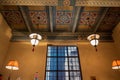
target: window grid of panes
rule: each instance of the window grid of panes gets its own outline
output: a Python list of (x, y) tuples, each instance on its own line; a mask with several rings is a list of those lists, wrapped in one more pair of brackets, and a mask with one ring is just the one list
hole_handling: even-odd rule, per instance
[(46, 65), (46, 80), (81, 80), (81, 75), (79, 61), (78, 55), (78, 51), (76, 46), (48, 46), (47, 62)]

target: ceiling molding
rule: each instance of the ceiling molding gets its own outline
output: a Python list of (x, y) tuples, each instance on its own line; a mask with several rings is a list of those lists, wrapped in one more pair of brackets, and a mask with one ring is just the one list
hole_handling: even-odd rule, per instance
[(27, 5), (40, 6), (57, 6), (58, 4), (58, 0), (0, 0), (0, 5), (25, 5), (23, 6)]
[[(0, 5), (25, 5), (23, 6), (27, 5), (40, 6), (56, 6), (64, 4), (63, 3), (62, 1), (62, 4), (60, 0), (0, 0)], [(109, 7), (120, 7), (120, 0), (76, 0), (75, 5), (75, 6), (94, 6)], [(74, 7), (74, 4), (72, 4), (73, 5)]]
[[(63, 32), (65, 33), (57, 32), (52, 33), (50, 32), (40, 32), (40, 34), (38, 31), (38, 35), (39, 34), (42, 36), (42, 40), (49, 40), (47, 41), (52, 40), (62, 40), (60, 41), (64, 40), (62, 41), (67, 40), (76, 40), (74, 41), (81, 40), (82, 41), (87, 40), (87, 35), (88, 37), (91, 33), (92, 35), (92, 32), (83, 32), (85, 33), (81, 32), (73, 33)], [(12, 41), (26, 41), (30, 40), (29, 35), (29, 33), (27, 32), (13, 32), (13, 36), (11, 40)], [(102, 41), (113, 41), (111, 33), (101, 32), (99, 33), (97, 33), (101, 36), (100, 39)]]
[(76, 3), (75, 7), (76, 6), (93, 6), (106, 7), (120, 7), (120, 0), (77, 0)]

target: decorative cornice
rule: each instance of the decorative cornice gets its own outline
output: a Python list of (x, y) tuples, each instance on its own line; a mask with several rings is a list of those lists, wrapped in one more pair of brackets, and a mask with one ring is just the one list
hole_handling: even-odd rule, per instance
[[(81, 40), (79, 41), (87, 41), (87, 35), (88, 37), (91, 33), (92, 35), (92, 32), (87, 32), (81, 33), (83, 32), (69, 33), (63, 33), (53, 32), (55, 33), (47, 32), (38, 33), (40, 32), (37, 33), (40, 34), (42, 37), (42, 41), (53, 41), (51, 40), (56, 41), (61, 41), (68, 40), (66, 41), (70, 40), (71, 41), (72, 40), (77, 41)], [(29, 41), (30, 40), (29, 36), (29, 32), (21, 32), (23, 33), (19, 32), (13, 32), (13, 36), (11, 40), (12, 41)], [(107, 33), (102, 32), (98, 33), (101, 37), (100, 38), (101, 41), (113, 41), (111, 33)]]
[(120, 7), (120, 0), (88, 0), (90, 1), (86, 0), (77, 0), (76, 3), (75, 7), (76, 6), (93, 6), (106, 7)]
[[(28, 6), (26, 5), (39, 6), (58, 6), (62, 4), (60, 2), (62, 1), (56, 0), (0, 0), (0, 5), (24, 5)], [(93, 6), (108, 7), (120, 7), (120, 0), (88, 0), (90, 1), (86, 0), (76, 0), (75, 2), (75, 6)], [(74, 6), (73, 3), (72, 6)]]
[(40, 6), (56, 6), (58, 4), (58, 0), (0, 0), (0, 5), (27, 5)]

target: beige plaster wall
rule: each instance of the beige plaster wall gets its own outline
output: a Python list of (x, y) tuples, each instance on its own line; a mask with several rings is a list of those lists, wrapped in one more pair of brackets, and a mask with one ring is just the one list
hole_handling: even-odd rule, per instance
[(119, 58), (118, 54), (119, 55), (114, 46), (114, 43), (100, 43), (98, 47), (98, 52), (95, 52), (95, 51), (91, 45), (87, 44), (83, 45), (85, 44), (81, 45), (81, 44), (78, 46), (79, 48), (81, 63), (83, 78), (83, 80), (91, 80), (90, 77), (92, 76), (96, 76), (96, 80), (118, 80), (120, 79), (119, 76), (120, 72), (115, 70), (112, 70), (112, 62), (114, 59), (118, 59)]
[(47, 49), (46, 43), (41, 43), (41, 45), (40, 45), (35, 48), (35, 52), (32, 52), (32, 47), (29, 41), (28, 43), (26, 42), (27, 43), (22, 42), (24, 43), (20, 42), (13, 42), (12, 44), (12, 41), (8, 50), (8, 55), (7, 53), (6, 60), (4, 62), (4, 67), (8, 62), (10, 60), (18, 60), (19, 64), (19, 69), (20, 67), (19, 71), (13, 71), (11, 72), (10, 70), (6, 69), (5, 70), (5, 66), (2, 70), (3, 72), (4, 77), (3, 75), (3, 80), (7, 80), (9, 74), (11, 74), (11, 76), (12, 80), (16, 80), (16, 78), (20, 76), (21, 78), (21, 80), (33, 80), (33, 76), (35, 72), (38, 72), (39, 74), (40, 80), (44, 80), (45, 68), (46, 51), (46, 47)]
[[(95, 51), (94, 47), (93, 47), (87, 42), (72, 42), (66, 41), (68, 42), (42, 42), (37, 46), (36, 46), (34, 54), (31, 50), (33, 48), (29, 42), (11, 42), (8, 52), (8, 56), (7, 54), (6, 59), (4, 62), (4, 67), (10, 59), (14, 59), (19, 61), (19, 65), (20, 69), (19, 71), (12, 71), (11, 76), (12, 76), (12, 80), (16, 80), (16, 79), (19, 75), (21, 78), (21, 80), (33, 80), (33, 76), (35, 72), (38, 72), (39, 74), (39, 80), (44, 80), (45, 74), (45, 70), (46, 56), (47, 44), (58, 45), (74, 45), (78, 46), (78, 48), (80, 56), (80, 60), (82, 72), (83, 80), (91, 80), (90, 78), (91, 76), (95, 76), (96, 78), (96, 80), (119, 80), (120, 71), (118, 71), (112, 70), (111, 65), (113, 60), (117, 58), (118, 58), (118, 54), (113, 42), (105, 43), (101, 42), (98, 47), (98, 52)], [(4, 68), (3, 67), (3, 71), (2, 69), (4, 75), (3, 78), (3, 80), (7, 80), (8, 74), (9, 76), (10, 71)]]
[(114, 28), (113, 32), (112, 37), (113, 35), (114, 42), (116, 46), (116, 47), (118, 50), (120, 54), (120, 23)]
[(1, 72), (2, 64), (4, 61), (5, 56), (7, 52), (9, 44), (9, 41), (11, 37), (11, 30), (3, 18), (0, 12), (0, 74)]

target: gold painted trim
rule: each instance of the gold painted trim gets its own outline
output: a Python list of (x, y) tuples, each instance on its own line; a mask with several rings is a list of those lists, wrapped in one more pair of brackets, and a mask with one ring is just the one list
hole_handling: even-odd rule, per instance
[[(40, 6), (58, 6), (58, 0), (0, 0), (0, 5), (25, 5)], [(76, 2), (75, 6), (95, 6), (98, 7), (96, 6), (101, 7), (120, 7), (120, 0), (76, 0)]]
[(74, 6), (95, 6), (98, 7), (96, 6), (101, 7), (120, 7), (120, 0), (90, 0), (92, 1), (84, 0), (78, 0), (77, 2), (76, 0), (76, 5)]
[(39, 6), (56, 6), (58, 4), (58, 0), (0, 0), (0, 5), (26, 5)]

